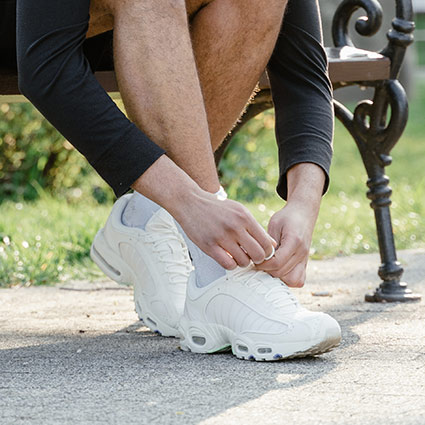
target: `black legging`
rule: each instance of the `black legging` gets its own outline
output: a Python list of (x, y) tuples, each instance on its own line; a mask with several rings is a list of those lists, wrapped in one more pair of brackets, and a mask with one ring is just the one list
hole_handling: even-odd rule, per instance
[[(85, 39), (88, 26), (90, 0), (17, 0), (17, 60), (20, 90), (63, 135), (82, 153), (119, 196), (127, 191), (133, 182), (165, 152), (124, 116), (95, 79), (84, 51)], [(286, 172), (292, 165), (302, 162), (317, 163), (328, 175), (332, 151), (333, 116), (331, 87), (327, 74), (327, 61), (322, 45), (320, 22), (316, 0), (290, 0), (278, 42), (268, 67), (276, 113), (276, 131), (279, 148), (280, 177), (278, 191), (282, 197), (286, 197)]]

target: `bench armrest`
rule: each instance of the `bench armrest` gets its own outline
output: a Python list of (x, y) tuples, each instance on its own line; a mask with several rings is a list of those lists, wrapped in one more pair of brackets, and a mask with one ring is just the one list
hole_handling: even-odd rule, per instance
[[(362, 16), (358, 18), (355, 24), (355, 29), (361, 36), (372, 36), (381, 28), (383, 11), (380, 3), (376, 0), (343, 0), (338, 7), (333, 18), (332, 31), (333, 40), (336, 47), (350, 46), (355, 47), (353, 42), (348, 33), (348, 26), (352, 16), (358, 9), (362, 9), (366, 12), (366, 16)], [(387, 32), (388, 44), (379, 53), (391, 59), (390, 79), (397, 79), (404, 57), (407, 46), (413, 42), (413, 32), (415, 25), (412, 19), (413, 15), (412, 0), (395, 0), (396, 6), (396, 15), (392, 22), (392, 28)]]

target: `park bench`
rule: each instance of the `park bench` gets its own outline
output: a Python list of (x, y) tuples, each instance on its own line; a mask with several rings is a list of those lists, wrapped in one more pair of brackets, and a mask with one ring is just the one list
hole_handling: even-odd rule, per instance
[[(398, 79), (399, 72), (407, 46), (412, 43), (414, 26), (411, 0), (396, 0), (396, 15), (387, 34), (388, 45), (379, 52), (372, 52), (356, 48), (348, 33), (348, 26), (353, 14), (359, 9), (366, 11), (366, 16), (356, 19), (355, 28), (361, 36), (373, 36), (381, 26), (383, 11), (377, 0), (343, 0), (338, 7), (333, 18), (332, 32), (335, 47), (326, 48), (329, 61), (329, 73), (334, 89), (352, 85), (374, 88), (373, 101), (365, 100), (358, 103), (353, 113), (340, 102), (334, 101), (335, 115), (348, 130), (358, 147), (368, 175), (367, 185), (369, 189), (367, 195), (374, 211), (381, 259), (378, 274), (382, 281), (374, 293), (366, 295), (366, 301), (375, 302), (414, 301), (420, 299), (420, 295), (413, 293), (401, 280), (403, 269), (397, 259), (390, 212), (390, 197), (392, 192), (384, 168), (391, 164), (390, 152), (400, 138), (407, 124), (408, 106), (406, 94)], [(273, 107), (268, 79), (265, 73), (259, 83), (259, 91), (241, 120), (223, 144), (216, 154), (217, 164), (235, 133), (249, 120), (265, 110)], [(0, 102), (26, 101), (19, 92), (16, 71), (0, 68)], [(119, 93), (114, 71), (108, 70), (95, 73), (98, 80), (111, 97), (118, 97)]]

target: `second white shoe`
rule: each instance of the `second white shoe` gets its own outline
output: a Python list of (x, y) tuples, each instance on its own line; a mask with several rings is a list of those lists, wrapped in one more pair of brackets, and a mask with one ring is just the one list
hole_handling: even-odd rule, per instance
[(177, 326), (183, 312), (186, 293), (187, 283), (192, 266), (186, 245), (183, 238), (179, 232), (171, 215), (165, 210), (161, 208), (153, 215), (145, 226), (145, 230), (125, 226), (122, 222), (122, 215), (131, 195), (125, 195), (116, 202), (104, 228), (97, 233), (91, 248), (91, 256), (93, 260), (105, 274), (115, 281), (134, 285), (134, 297), (136, 311), (138, 315), (150, 329), (165, 336), (178, 336)]
[(341, 342), (341, 330), (337, 322), (327, 314), (309, 311), (302, 308), (287, 286), (278, 279), (272, 277), (268, 274), (249, 267), (245, 269), (237, 268), (204, 288), (198, 288), (191, 280), (195, 278), (194, 273), (190, 275), (184, 313), (180, 323), (181, 345), (182, 350), (200, 353), (213, 353), (230, 349), (237, 358), (261, 361), (268, 361), (319, 354), (329, 351)]

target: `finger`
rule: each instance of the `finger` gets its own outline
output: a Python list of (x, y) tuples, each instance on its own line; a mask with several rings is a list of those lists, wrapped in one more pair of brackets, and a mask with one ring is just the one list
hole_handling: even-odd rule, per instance
[(232, 270), (236, 268), (237, 264), (235, 260), (230, 256), (228, 252), (222, 248), (218, 246), (213, 247), (210, 252), (206, 253), (211, 257), (224, 268), (228, 270)]
[(246, 267), (250, 265), (251, 260), (249, 256), (244, 250), (245, 246), (243, 246), (243, 248), (236, 243), (226, 245), (222, 245), (222, 248), (230, 254), (233, 258), (237, 265), (241, 267)]
[(264, 258), (271, 255), (273, 251), (273, 245), (272, 240), (268, 234), (265, 231), (256, 221), (252, 216), (248, 223), (247, 230), (252, 237), (257, 241), (264, 251), (265, 255), (261, 260), (263, 262)]
[(305, 263), (305, 257), (304, 253), (299, 250), (297, 250), (289, 260), (282, 266), (278, 272), (279, 272), (281, 276), (289, 274), (295, 268), (301, 263)]
[(273, 258), (263, 263), (256, 268), (266, 271), (277, 271), (281, 269), (287, 264), (296, 253), (297, 249), (298, 243), (295, 238), (286, 238), (280, 245), (275, 254)]
[(262, 263), (265, 257), (265, 251), (261, 246), (248, 232), (244, 232), (239, 238), (238, 242), (241, 247), (245, 250), (246, 254), (255, 264)]
[(272, 276), (280, 278), (284, 283), (290, 287), (295, 287), (299, 288), (304, 286), (306, 275), (306, 263), (300, 263), (289, 273), (284, 275), (277, 273), (271, 272)]

